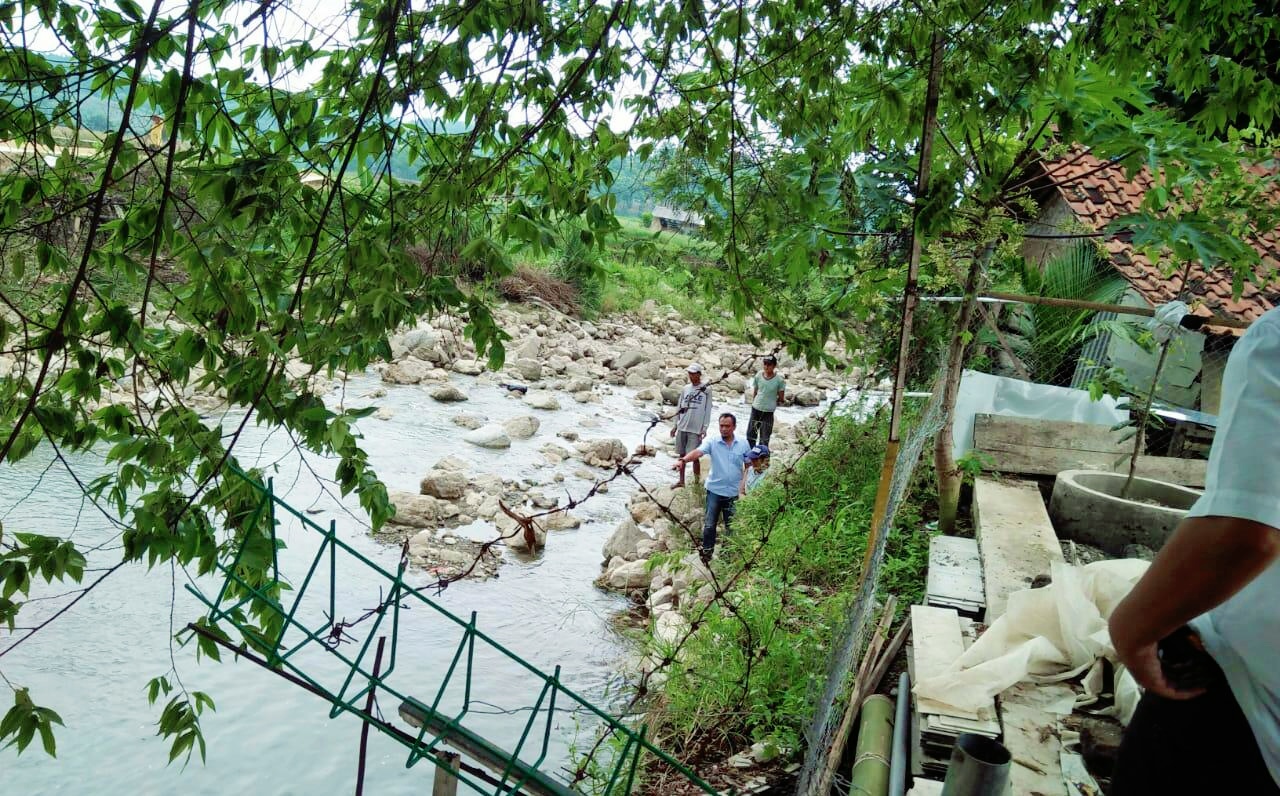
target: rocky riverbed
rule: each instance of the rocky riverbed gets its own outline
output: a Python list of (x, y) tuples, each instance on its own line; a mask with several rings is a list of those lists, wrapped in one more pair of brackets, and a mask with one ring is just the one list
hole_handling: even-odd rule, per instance
[[(510, 304), (496, 310), (498, 322), (513, 338), (506, 344), (506, 364), (500, 372), (488, 372), (449, 316), (426, 321), (392, 339), (392, 359), (375, 367), (388, 389), (411, 387), (425, 390), (432, 400), (456, 408), (451, 416), (461, 444), (503, 450), (515, 440), (545, 440), (538, 449), (545, 464), (535, 477), (518, 480), (495, 473), (473, 472), (459, 459), (447, 456), (423, 473), (418, 494), (393, 493), (398, 516), (382, 535), (393, 542), (407, 542), (411, 562), (442, 576), (492, 577), (502, 565), (504, 553), (534, 555), (547, 544), (547, 534), (576, 528), (581, 522), (569, 505), (587, 492), (607, 490), (623, 464), (633, 472), (649, 456), (667, 462), (673, 454), (668, 422), (658, 424), (631, 450), (589, 409), (622, 396), (653, 418), (672, 414), (691, 362), (702, 364), (716, 408), (737, 413), (743, 432), (748, 410), (741, 398), (764, 353), (712, 329), (692, 325), (672, 310), (649, 306), (639, 313), (587, 322), (545, 308)], [(682, 549), (655, 499), (691, 521), (702, 509), (692, 490), (676, 491), (658, 486), (671, 477), (664, 467), (645, 467), (637, 478), (657, 492), (639, 493), (607, 548), (600, 586), (626, 592), (654, 585), (655, 607), (678, 604), (688, 583), (672, 575), (664, 585), (642, 572), (650, 555)], [(792, 406), (814, 408), (857, 375), (812, 371), (784, 355), (779, 357)], [(501, 419), (468, 409), (468, 392), (458, 384), (459, 376), (474, 377), (471, 389), (500, 390), (520, 408)], [(794, 445), (794, 424), (778, 422), (772, 442), (776, 458), (785, 459)], [(552, 436), (542, 431), (543, 419), (559, 412), (581, 417)], [(475, 532), (486, 527), (502, 543), (485, 548)], [(580, 485), (578, 498), (570, 496), (568, 485)], [(455, 530), (465, 526), (472, 530), (464, 539)]]

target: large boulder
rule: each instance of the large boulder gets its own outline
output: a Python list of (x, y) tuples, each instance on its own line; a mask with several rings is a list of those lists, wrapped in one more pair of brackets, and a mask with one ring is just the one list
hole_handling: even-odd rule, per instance
[(444, 500), (456, 500), (463, 497), (466, 492), (470, 480), (462, 473), (457, 471), (433, 469), (420, 480), (420, 493), (425, 495)]
[(418, 359), (438, 364), (443, 360), (439, 347), (439, 338), (433, 329), (415, 329), (408, 332), (399, 339), (398, 346), (393, 346), (393, 350), (397, 347), (409, 355)]
[(626, 370), (631, 368), (645, 361), (645, 356), (640, 351), (634, 350), (628, 350), (621, 353), (612, 360), (611, 364), (615, 369)]
[(533, 408), (545, 410), (558, 410), (560, 405), (556, 398), (550, 393), (543, 391), (531, 391), (526, 394), (524, 401), (527, 405)]
[(436, 527), (445, 521), (457, 517), (460, 512), (459, 508), (451, 503), (426, 495), (418, 495), (402, 492), (392, 492), (389, 497), (397, 509), (393, 520), (395, 524), (421, 528)]
[(469, 432), (463, 436), (463, 440), (469, 443), (483, 448), (498, 449), (509, 448), (511, 443), (509, 436), (501, 425), (489, 424)]
[(537, 522), (548, 530), (567, 530), (579, 528), (582, 524), (579, 518), (570, 514), (566, 510), (538, 518)]
[(541, 422), (535, 417), (527, 415), (522, 415), (511, 418), (504, 422), (503, 426), (509, 436), (514, 439), (528, 439), (535, 435), (538, 430)]
[(427, 374), (432, 368), (428, 362), (412, 357), (407, 358), (391, 363), (382, 373), (383, 381), (398, 384), (416, 384), (422, 381)]
[(810, 388), (801, 388), (794, 393), (791, 397), (792, 401), (797, 405), (804, 407), (809, 407), (818, 406), (822, 400), (822, 396), (817, 390)]
[(527, 381), (536, 381), (541, 379), (543, 374), (542, 364), (537, 360), (530, 358), (518, 358), (512, 365), (512, 369), (523, 379)]
[(466, 413), (459, 413), (450, 418), (451, 422), (463, 428), (471, 430), (477, 429), (485, 425), (486, 421), (485, 418), (479, 415)]
[(451, 367), (454, 372), (465, 375), (478, 375), (484, 370), (484, 366), (479, 361), (472, 359), (459, 359), (453, 363)]
[(603, 556), (606, 561), (616, 556), (626, 559), (636, 558), (637, 545), (643, 541), (652, 541), (653, 537), (641, 530), (633, 520), (625, 519), (619, 524), (602, 549)]
[(662, 614), (656, 619), (653, 634), (653, 639), (659, 648), (672, 650), (679, 647), (688, 634), (691, 628), (690, 622), (677, 612), (671, 611)]
[(511, 356), (517, 360), (524, 359), (536, 359), (541, 355), (542, 349), (542, 339), (535, 335), (520, 342), (511, 349)]
[(589, 440), (581, 442), (576, 445), (580, 458), (587, 464), (600, 467), (609, 467), (622, 462), (628, 458), (628, 451), (624, 443), (615, 438)]
[(605, 584), (608, 588), (620, 591), (628, 591), (647, 587), (651, 579), (648, 569), (648, 561), (643, 560), (624, 562), (606, 572), (603, 578)]
[(530, 553), (545, 547), (546, 537), (545, 531), (535, 525), (532, 529), (532, 541), (529, 537), (530, 533), (504, 515), (499, 519), (508, 521), (507, 523), (499, 522), (499, 527), (502, 532), (505, 543), (508, 548), (519, 552)]
[(665, 405), (672, 406), (676, 406), (682, 390), (674, 387), (664, 387), (660, 390), (662, 401)]
[(566, 459), (570, 456), (570, 452), (566, 449), (553, 443), (547, 443), (540, 448), (540, 452), (550, 464), (558, 464)]
[(429, 394), (435, 400), (441, 402), (459, 402), (468, 400), (468, 396), (455, 385), (446, 383), (438, 386), (430, 390)]
[(583, 377), (575, 377), (566, 381), (563, 387), (564, 391), (571, 393), (586, 392), (590, 392), (595, 384), (590, 379)]

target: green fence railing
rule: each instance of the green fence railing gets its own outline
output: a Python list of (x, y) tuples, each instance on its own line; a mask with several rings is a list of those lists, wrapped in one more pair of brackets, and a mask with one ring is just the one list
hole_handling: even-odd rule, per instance
[[(388, 571), (340, 538), (334, 520), (323, 527), (276, 496), (272, 483), (230, 467), (231, 474), (253, 488), (257, 502), (244, 527), (265, 527), (265, 535), (246, 532), (229, 563), (220, 562), (221, 586), (212, 598), (193, 585), (186, 586), (210, 611), (203, 622), (189, 628), (226, 646), (233, 646), (220, 627), (229, 623), (262, 655), (258, 662), (330, 702), (329, 718), (351, 713), (408, 748), (407, 768), (427, 758), (438, 763), (448, 761), (440, 745), (447, 744), (489, 771), (466, 765), (456, 776), (478, 793), (593, 794), (620, 796), (631, 793), (638, 783), (642, 759), (647, 755), (709, 795), (718, 791), (646, 738), (646, 727), (634, 728), (583, 698), (560, 682), (560, 666), (549, 675), (477, 628), (476, 613), (464, 620), (404, 582), (406, 559), (403, 555), (396, 572)], [(513, 749), (503, 748), (469, 725), (477, 701), (472, 689), (478, 672), (477, 651), (519, 668), (534, 692), (525, 708), (530, 714)], [(429, 671), (396, 678), (402, 611), (423, 606), (444, 628), (462, 632), (460, 640), (435, 689), (425, 688)], [(600, 724), (587, 758), (610, 757), (589, 767), (582, 760), (569, 778), (543, 770), (550, 754), (554, 720), (558, 712), (584, 715)], [(349, 635), (354, 624), (337, 619), (338, 556), (344, 557), (344, 576), (352, 576), (350, 558), (362, 576), (374, 575), (385, 595), (374, 608), (365, 610), (362, 641)], [(291, 582), (280, 568), (277, 510), (285, 512), (321, 540), (301, 579)], [(405, 731), (370, 710), (372, 693), (396, 701), (400, 717), (414, 732)], [(389, 623), (389, 651), (385, 661), (370, 662), (373, 641)], [(260, 562), (270, 555), (269, 577), (253, 579), (242, 564), (250, 555)], [(402, 682), (411, 679), (416, 690), (435, 693), (428, 701), (411, 695)], [(447, 698), (461, 681), (461, 702)], [(236, 651), (253, 657), (243, 646)]]

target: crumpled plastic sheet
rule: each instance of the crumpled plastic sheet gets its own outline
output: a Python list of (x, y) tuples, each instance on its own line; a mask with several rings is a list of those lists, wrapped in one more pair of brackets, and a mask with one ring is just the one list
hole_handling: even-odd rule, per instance
[(1074, 707), (1083, 707), (1097, 701), (1103, 685), (1102, 659), (1109, 659), (1116, 667), (1114, 706), (1098, 713), (1115, 717), (1127, 725), (1142, 694), (1135, 680), (1117, 661), (1106, 624), (1113, 610), (1143, 575), (1150, 563), (1135, 559), (1098, 561), (1081, 567), (1055, 562), (1051, 572), (1051, 585), (1010, 594), (1005, 614), (997, 619), (944, 673), (917, 682), (914, 694), (972, 713), (989, 704), (995, 695), (1020, 682), (1046, 683), (1072, 680), (1083, 675), (1084, 694), (1077, 697)]

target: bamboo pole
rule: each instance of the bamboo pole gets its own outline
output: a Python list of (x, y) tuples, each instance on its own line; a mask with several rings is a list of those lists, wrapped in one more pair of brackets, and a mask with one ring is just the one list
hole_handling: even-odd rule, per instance
[(887, 696), (876, 694), (866, 698), (863, 702), (855, 758), (850, 777), (849, 796), (886, 796), (889, 786), (891, 746), (894, 733), (894, 703)]
[[(992, 299), (1009, 302), (1089, 310), (1146, 317), (1153, 317), (1156, 311), (1152, 308), (1131, 306), (1088, 301), (1082, 300), (1035, 296), (995, 291), (987, 291), (982, 294), (981, 298)], [(1210, 316), (1203, 321), (1203, 325), (1239, 329), (1247, 329), (1252, 321), (1220, 316)]]

